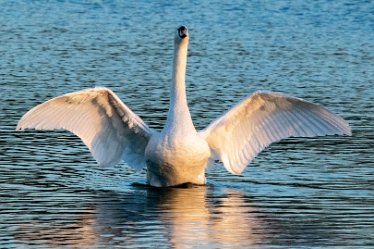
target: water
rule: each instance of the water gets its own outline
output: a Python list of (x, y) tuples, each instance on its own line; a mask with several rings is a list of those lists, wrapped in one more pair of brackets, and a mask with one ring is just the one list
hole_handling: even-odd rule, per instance
[[(112, 1), (1, 1), (0, 20), (0, 248), (7, 248), (290, 248), (303, 247), (372, 248), (374, 244), (374, 92), (373, 88), (374, 26), (372, 1), (353, 2), (349, 1), (231, 1), (227, 3), (206, 0), (156, 3)], [(191, 30), (187, 73), (188, 97), (195, 126), (202, 128), (249, 93), (259, 89), (285, 92), (326, 106), (349, 121), (353, 129), (353, 137), (331, 137), (312, 139), (290, 139), (274, 144), (260, 154), (241, 176), (230, 175), (219, 163), (207, 172), (208, 186), (185, 189), (152, 189), (131, 185), (145, 180), (145, 172), (134, 172), (124, 164), (111, 168), (98, 167), (79, 138), (67, 132), (14, 132), (15, 127), (20, 117), (33, 106), (57, 95), (94, 86), (108, 86), (154, 129), (163, 127), (168, 107), (169, 83), (171, 72), (173, 35), (176, 27), (185, 23)]]

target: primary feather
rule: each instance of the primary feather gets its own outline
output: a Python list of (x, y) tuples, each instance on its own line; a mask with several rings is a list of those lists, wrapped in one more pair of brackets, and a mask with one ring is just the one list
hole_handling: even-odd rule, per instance
[(265, 148), (272, 143), (288, 137), (308, 137), (339, 134), (351, 134), (351, 130), (348, 124), (340, 117), (330, 112), (322, 106), (316, 105), (301, 99), (289, 96), (285, 94), (272, 92), (257, 92), (245, 99), (226, 113), (214, 121), (205, 129), (200, 132), (203, 137), (205, 137), (213, 153), (212, 154), (213, 159), (221, 160), (228, 171), (234, 174), (240, 174), (255, 156)]
[(112, 165), (117, 163), (120, 159), (124, 159), (129, 165), (136, 169), (141, 169), (145, 164), (144, 155), (144, 151), (152, 132), (145, 123), (124, 104), (110, 89), (100, 87), (71, 93), (54, 98), (33, 108), (22, 117), (17, 126), (17, 130), (30, 129), (44, 130), (59, 129), (65, 129), (72, 132), (82, 139), (91, 152), (93, 156), (100, 165)]

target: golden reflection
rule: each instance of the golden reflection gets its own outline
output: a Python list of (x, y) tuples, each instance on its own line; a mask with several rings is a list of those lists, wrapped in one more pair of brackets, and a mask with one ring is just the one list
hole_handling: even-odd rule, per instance
[(247, 202), (243, 193), (237, 190), (227, 190), (217, 197), (209, 199), (208, 189), (204, 187), (198, 187), (191, 189), (175, 189), (169, 190), (165, 202), (159, 205), (165, 206), (168, 211), (162, 213), (161, 218), (168, 226), (171, 244), (176, 248), (194, 248), (204, 246), (212, 246), (215, 248), (238, 248), (258, 244), (261, 240), (261, 235), (264, 232), (260, 221), (256, 214), (256, 210)]
[[(208, 187), (194, 187), (190, 188), (179, 188), (157, 189), (153, 188), (137, 190), (131, 193), (121, 194), (110, 192), (104, 192), (99, 195), (95, 205), (91, 208), (80, 210), (70, 210), (69, 220), (64, 220), (65, 215), (57, 213), (48, 220), (37, 219), (27, 224), (20, 225), (15, 232), (15, 238), (22, 243), (45, 246), (49, 248), (57, 248), (64, 246), (71, 248), (87, 248), (119, 246), (136, 246), (143, 245), (147, 248), (147, 242), (151, 246), (153, 240), (161, 241), (162, 245), (174, 248), (197, 248), (201, 247), (218, 248), (239, 248), (257, 244), (261, 241), (264, 230), (256, 211), (243, 193), (237, 190), (218, 190)], [(71, 216), (75, 213), (75, 219)]]

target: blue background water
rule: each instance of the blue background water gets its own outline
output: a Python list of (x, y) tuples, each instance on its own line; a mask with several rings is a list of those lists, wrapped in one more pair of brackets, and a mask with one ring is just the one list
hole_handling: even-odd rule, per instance
[[(227, 3), (212, 0), (163, 2), (88, 1), (0, 1), (0, 247), (5, 248), (188, 248), (307, 247), (324, 248), (328, 246), (374, 247), (374, 81), (374, 3), (370, 1), (231, 1)], [(145, 172), (135, 173), (124, 164), (111, 168), (98, 167), (81, 141), (69, 132), (14, 132), (17, 121), (30, 108), (54, 96), (98, 85), (109, 87), (153, 128), (160, 128), (164, 125), (168, 104), (174, 30), (181, 24), (188, 25), (190, 33), (190, 41), (187, 74), (187, 93), (195, 126), (202, 128), (249, 93), (259, 89), (285, 92), (324, 105), (347, 120), (353, 128), (353, 137), (331, 137), (311, 139), (290, 139), (274, 144), (260, 154), (241, 176), (230, 175), (219, 163), (207, 173), (209, 186), (190, 189), (157, 190), (130, 186), (134, 182), (144, 182)]]

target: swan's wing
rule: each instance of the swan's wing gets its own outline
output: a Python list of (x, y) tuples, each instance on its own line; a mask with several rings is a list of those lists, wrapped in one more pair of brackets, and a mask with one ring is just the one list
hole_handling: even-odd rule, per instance
[(114, 165), (122, 158), (131, 166), (136, 169), (140, 169), (145, 165), (144, 156), (144, 151), (152, 132), (144, 122), (135, 114), (110, 90), (106, 88), (94, 88), (67, 94), (54, 98), (35, 107), (28, 112), (22, 117), (17, 126), (17, 130), (32, 128), (39, 130), (62, 129), (68, 130), (80, 137), (90, 150), (93, 156), (100, 165)]
[(322, 106), (316, 105), (301, 99), (289, 96), (281, 93), (263, 92), (257, 92), (242, 101), (223, 115), (210, 124), (206, 129), (200, 131), (201, 136), (205, 138), (211, 148), (213, 159), (222, 161), (226, 169), (233, 174), (240, 174), (244, 169), (256, 155), (273, 142), (289, 137), (308, 137), (339, 134), (351, 134), (351, 129), (347, 122), (340, 117), (330, 112)]

